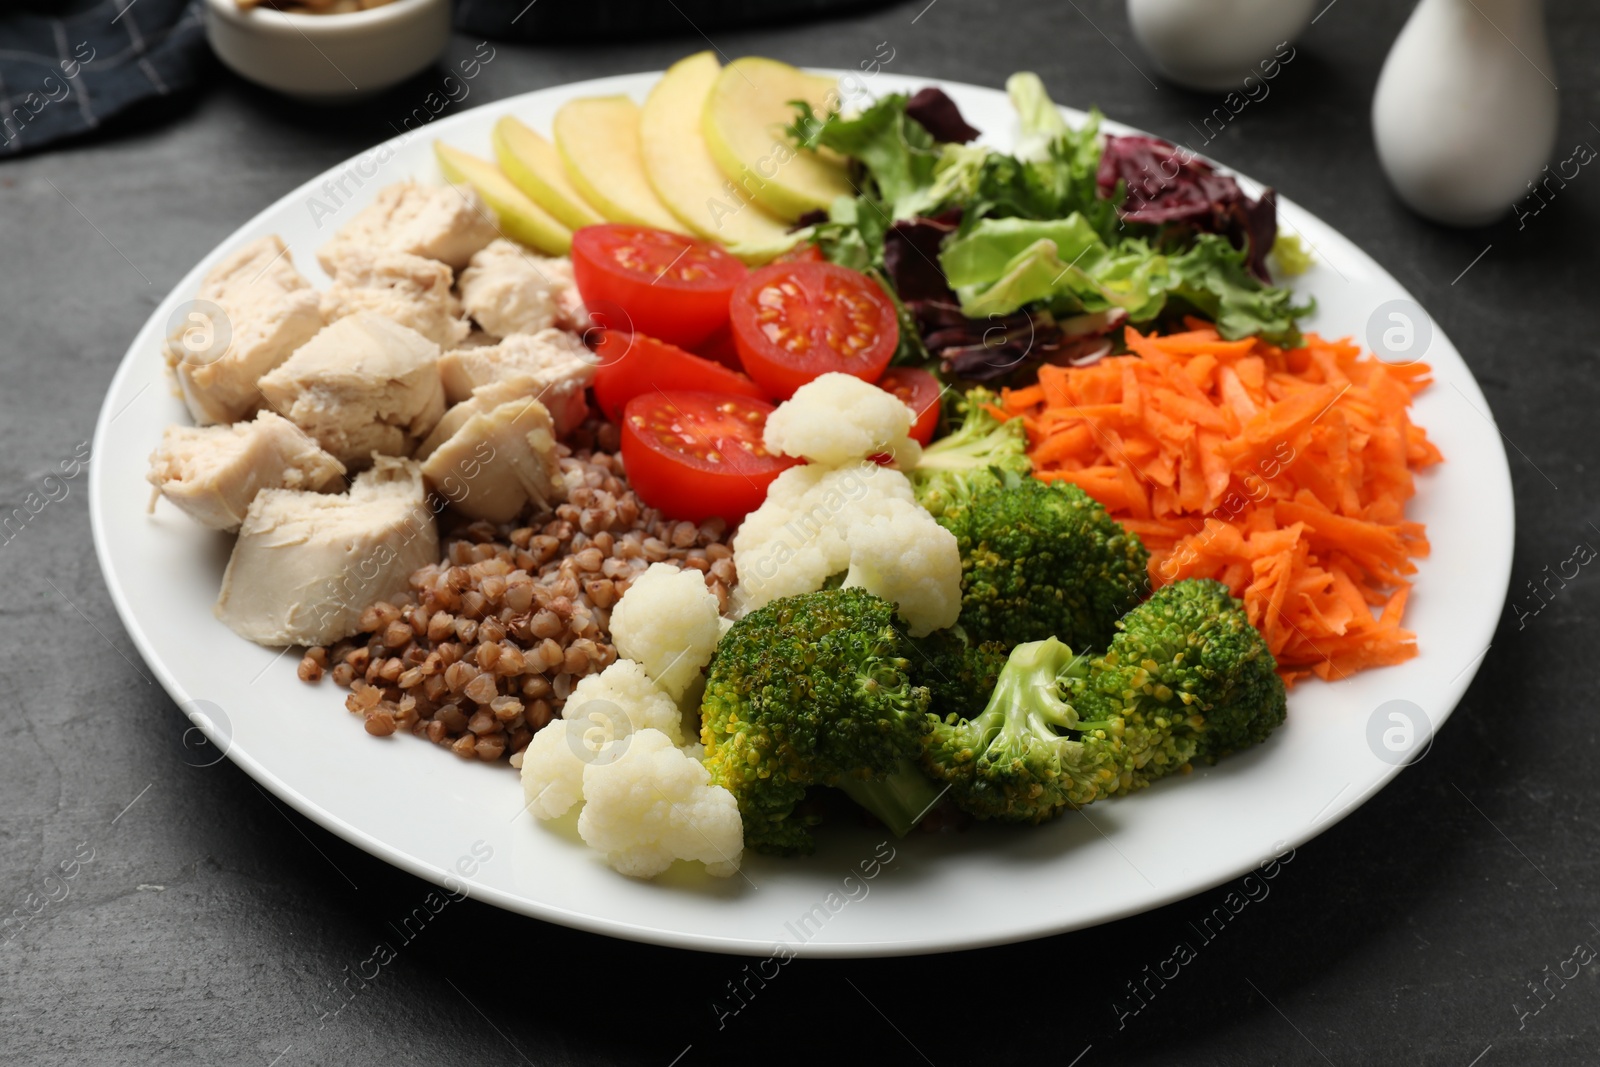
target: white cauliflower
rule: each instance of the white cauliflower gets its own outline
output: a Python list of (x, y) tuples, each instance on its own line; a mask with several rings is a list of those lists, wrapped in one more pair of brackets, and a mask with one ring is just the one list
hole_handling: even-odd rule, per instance
[(619, 659), (601, 673), (589, 675), (580, 680), (569, 695), (562, 712), (564, 719), (591, 723), (591, 729), (608, 730), (614, 739), (637, 731), (651, 728), (661, 731), (679, 745), (684, 743), (679, 710), (674, 700), (651, 679), (643, 665), (629, 659)]
[(585, 766), (616, 759), (623, 747), (618, 743), (639, 730), (654, 729), (678, 744), (683, 743), (682, 719), (676, 703), (649, 678), (642, 665), (621, 658), (599, 674), (586, 676), (577, 684), (563, 708), (563, 718), (549, 723), (535, 735), (522, 754), (521, 779), (528, 808), (539, 819), (559, 818), (580, 801)]
[(591, 723), (555, 719), (536, 733), (523, 752), (520, 774), (528, 811), (540, 820), (559, 818), (582, 800), (583, 769), (603, 745)]
[(831, 575), (849, 572), (848, 583), (895, 602), (916, 636), (953, 624), (960, 602), (960, 561), (954, 537), (916, 503), (909, 481), (899, 472), (863, 462), (835, 469), (814, 464), (787, 469), (774, 481), (762, 506), (745, 519), (733, 541), (735, 563), (740, 579), (734, 593), (736, 609), (743, 614), (782, 597), (818, 590)]
[(909, 407), (893, 394), (851, 375), (836, 372), (824, 374), (800, 388), (767, 417), (763, 440), (768, 450), (829, 466), (841, 466), (877, 454), (890, 454), (899, 468), (910, 469), (920, 459), (921, 447), (908, 436), (914, 417)]
[(635, 579), (612, 611), (609, 625), (618, 654), (641, 663), (646, 673), (675, 700), (682, 702), (714, 652), (720, 633), (718, 598), (708, 590), (700, 572), (657, 562)]
[(847, 535), (850, 551), (849, 569), (843, 584), (845, 588), (859, 587), (896, 604), (902, 617), (908, 622), (910, 635), (919, 637), (955, 624), (961, 611), (961, 559), (956, 537), (936, 522), (925, 510), (920, 509), (890, 518), (879, 516), (851, 527)]
[(709, 874), (725, 878), (738, 871), (743, 843), (741, 817), (734, 797), (724, 787), (712, 785), (706, 768), (689, 753), (679, 748), (668, 734), (649, 728), (632, 733), (618, 759), (588, 764), (583, 773), (584, 808), (577, 823), (580, 835), (589, 846), (604, 853), (607, 862), (620, 873), (637, 878), (653, 878), (679, 859), (703, 862)]

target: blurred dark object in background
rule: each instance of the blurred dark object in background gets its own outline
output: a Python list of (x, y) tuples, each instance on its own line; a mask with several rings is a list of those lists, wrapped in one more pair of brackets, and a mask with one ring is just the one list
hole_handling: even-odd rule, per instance
[(843, 12), (887, 7), (892, 0), (581, 0), (457, 0), (455, 18), (457, 30), (494, 39), (516, 41), (581, 40), (603, 37), (610, 39), (677, 33), (695, 34), (702, 31), (804, 20)]
[(0, 6), (0, 158), (15, 155), (98, 128), (103, 123), (149, 102), (183, 96), (209, 73), (212, 64), (205, 44), (199, 0), (147, 0), (136, 8), (126, 0), (79, 0), (46, 4)]

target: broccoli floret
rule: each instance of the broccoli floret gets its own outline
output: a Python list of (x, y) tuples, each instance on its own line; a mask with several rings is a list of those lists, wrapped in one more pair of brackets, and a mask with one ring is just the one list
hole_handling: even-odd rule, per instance
[(1011, 646), (999, 641), (972, 643), (957, 629), (945, 629), (913, 641), (912, 666), (913, 677), (931, 691), (930, 713), (942, 720), (952, 713), (962, 718), (972, 717), (983, 710), (1007, 661)]
[(1147, 583), (1148, 554), (1137, 537), (1123, 529), (1102, 506), (1073, 484), (1014, 477), (977, 491), (969, 501), (951, 506), (938, 520), (956, 535), (962, 559), (962, 606), (958, 624), (974, 642), (997, 641), (1010, 645), (1056, 637), (1079, 650), (1105, 649), (1118, 618), (1138, 600)]
[(956, 404), (956, 413), (962, 421), (951, 433), (931, 444), (908, 475), (919, 503), (937, 518), (953, 505), (968, 501), (977, 489), (994, 486), (1005, 472), (1023, 475), (1031, 473), (1032, 465), (1026, 453), (1027, 440), (1023, 423), (1018, 419), (1001, 422), (987, 408), (999, 399), (986, 389), (974, 388)]
[(903, 757), (894, 770), (884, 777), (867, 779), (847, 777), (837, 783), (839, 788), (860, 806), (875, 816), (898, 837), (905, 837), (940, 800), (944, 791), (922, 768), (918, 760), (912, 757)]
[[(929, 714), (937, 721), (952, 715), (963, 719), (974, 716), (983, 709), (1007, 660), (1009, 647), (996, 641), (971, 645), (959, 631), (946, 629), (910, 641), (911, 677), (931, 692)], [(947, 790), (934, 782), (915, 760), (907, 759), (886, 778), (869, 780), (845, 779), (839, 787), (858, 804), (873, 814), (898, 836), (905, 837), (932, 809)]]
[(1086, 722), (1062, 696), (1065, 682), (1088, 671), (1087, 663), (1062, 642), (1052, 638), (1019, 645), (1012, 651), (982, 712), (968, 719), (952, 714), (934, 724), (924, 742), (924, 766), (937, 778), (949, 785), (957, 805), (979, 818), (1038, 823), (1069, 807), (1082, 806), (1116, 788), (1121, 769), (1118, 741), (1122, 721)]
[(918, 753), (921, 735), (928, 727), (929, 690), (912, 682), (909, 641), (895, 624), (894, 605), (857, 588), (801, 594), (776, 600), (743, 618), (722, 638), (711, 661), (701, 709), (704, 760), (713, 780), (735, 796), (743, 819), (745, 846), (759, 851), (791, 854), (811, 851), (814, 818), (793, 812), (809, 787), (885, 778)]
[[(1038, 822), (1062, 810), (1146, 786), (1155, 779), (1188, 768), (1195, 757), (1212, 760), (1263, 740), (1286, 716), (1285, 690), (1266, 644), (1222, 582), (1187, 579), (1164, 588), (1119, 619), (1108, 651), (1094, 658), (1076, 656), (1055, 638), (1018, 645), (1011, 653), (982, 711), (971, 717), (952, 712), (937, 720), (924, 742), (924, 768), (949, 786), (957, 804), (979, 818)], [(962, 662), (960, 649), (942, 637), (936, 663)]]
[(1188, 579), (1165, 586), (1121, 619), (1108, 651), (1094, 662), (1090, 676), (1074, 686), (1073, 697), (1080, 705), (1102, 706), (1113, 715), (1136, 707), (1145, 718), (1171, 720), (1177, 733), (1193, 738), (1195, 755), (1210, 761), (1264, 740), (1286, 717), (1286, 694), (1271, 653), (1241, 605), (1224, 584), (1212, 580)]

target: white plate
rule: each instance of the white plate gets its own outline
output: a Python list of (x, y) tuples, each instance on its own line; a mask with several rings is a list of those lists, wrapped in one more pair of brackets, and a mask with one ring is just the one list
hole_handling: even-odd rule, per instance
[[(618, 876), (579, 842), (519, 814), (523, 802), (514, 772), (460, 760), (446, 750), (404, 735), (376, 741), (342, 705), (344, 690), (298, 682), (294, 659), (248, 644), (210, 613), (230, 544), (164, 504), (147, 517), (146, 459), (166, 424), (187, 418), (167, 385), (159, 349), (168, 316), (219, 258), (261, 234), (282, 234), (300, 268), (322, 285), (313, 252), (382, 185), (410, 176), (439, 181), (430, 146), (435, 138), (487, 156), (492, 123), (509, 112), (546, 131), (559, 104), (575, 96), (625, 93), (642, 100), (657, 74), (596, 80), (527, 94), (432, 123), (311, 180), (249, 221), (194, 268), (145, 323), (112, 382), (96, 430), (89, 502), (98, 555), (118, 610), (135, 643), (172, 696), (251, 777), (328, 830), (423, 879), (455, 878), (476, 898), (544, 920), (624, 938), (697, 949), (758, 955), (855, 956), (919, 953), (997, 944), (1080, 928), (1151, 909), (1233, 879), (1275, 853), (1308, 840), (1378, 791), (1400, 768), (1376, 755), (1368, 733), (1393, 728), (1386, 701), (1411, 701), (1436, 728), (1451, 712), (1488, 647), (1509, 581), (1514, 509), (1506, 458), (1483, 396), (1455, 349), (1435, 326), (1427, 356), (1438, 382), (1418, 399), (1414, 413), (1448, 460), (1422, 476), (1409, 516), (1426, 523), (1434, 552), (1420, 567), (1405, 623), (1419, 634), (1420, 656), (1398, 667), (1367, 672), (1339, 684), (1304, 682), (1291, 693), (1289, 721), (1264, 746), (1193, 774), (1033, 829), (982, 827), (949, 838), (926, 836), (880, 845), (885, 835), (842, 824), (824, 828), (816, 855), (803, 861), (748, 857), (743, 876), (721, 881), (684, 876), (645, 884)], [(1313, 329), (1365, 339), (1372, 312), (1386, 301), (1411, 299), (1395, 280), (1339, 233), (1285, 199), (1279, 216), (1315, 247), (1319, 264), (1297, 283), (1320, 301)], [(1002, 145), (1014, 129), (1013, 113), (1000, 91), (946, 84), (968, 120)], [(869, 85), (874, 93), (917, 89), (928, 82), (880, 73)]]

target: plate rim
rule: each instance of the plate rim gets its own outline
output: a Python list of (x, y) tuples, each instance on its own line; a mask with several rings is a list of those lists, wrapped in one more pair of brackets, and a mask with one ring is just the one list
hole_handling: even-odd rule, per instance
[[(102, 487), (103, 465), (91, 461), (88, 488), (90, 525), (100, 570), (119, 617), (139, 653), (179, 709), (251, 779), (327, 831), (387, 863), (431, 883), (452, 888), (511, 912), (586, 932), (668, 947), (746, 956), (771, 956), (774, 943), (652, 926), (579, 911), (508, 892), (427, 862), (316, 804), (189, 708), (195, 701), (159, 656), (117, 577), (110, 553)], [(236, 227), (181, 277), (135, 332), (108, 385), (95, 425), (91, 455), (99, 455), (111, 423), (120, 412), (112, 409), (125, 382), (145, 354), (136, 342), (174, 298), (191, 289), (203, 272), (243, 241), (241, 237), (294, 201), (300, 201), (368, 155), (403, 146), (420, 133), (433, 139), (471, 122), (486, 108), (506, 112), (532, 97), (628, 91), (644, 78), (660, 78), (662, 71), (643, 71), (558, 84), (487, 102), (362, 149), (289, 190)], [(1092, 919), (1041, 924), (1026, 922), (980, 934), (942, 936), (936, 931), (920, 938), (839, 942), (809, 941), (790, 947), (795, 956), (811, 958), (887, 957), (973, 950), (1053, 936), (1142, 914), (1209, 891), (1256, 869), (1251, 861), (1214, 877), (1176, 883), (1177, 887), (1125, 906), (1101, 911)], [(1509, 460), (1502, 442), (1495, 442), (1508, 502), (1507, 534), (1500, 564), (1506, 580), (1495, 583), (1494, 606), (1483, 641), (1487, 647), (1502, 616), (1512, 574), (1516, 521)], [(1339, 823), (1387, 786), (1414, 759), (1385, 767), (1347, 804), (1326, 820), (1309, 824), (1284, 846), (1297, 849)], [(1280, 212), (1303, 213), (1338, 235), (1377, 272), (1377, 277), (1419, 308), (1423, 306), (1382, 264), (1330, 223), (1280, 194)], [(1488, 647), (1446, 686), (1439, 714), (1430, 721), (1430, 743), (1450, 718), (1487, 657)], [(957, 80), (898, 73), (889, 76), (891, 90), (910, 82), (1003, 95), (1003, 90)], [(1461, 362), (1473, 395), (1462, 394), (1502, 437), (1474, 373), (1447, 336), (1434, 326)], [(1196, 153), (1256, 191), (1262, 184), (1205, 155)], [(1111, 132), (1146, 133), (1106, 116), (1101, 129)], [(1057, 105), (1075, 127), (1087, 119), (1088, 112)], [(831, 68), (805, 67), (806, 71), (838, 77), (850, 72)]]

